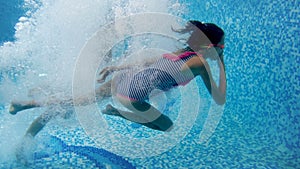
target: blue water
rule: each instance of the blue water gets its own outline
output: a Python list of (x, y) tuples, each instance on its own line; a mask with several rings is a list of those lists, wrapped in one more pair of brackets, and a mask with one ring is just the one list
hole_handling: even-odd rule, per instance
[(0, 41), (1, 45), (2, 43), (8, 41), (12, 41), (15, 39), (14, 36), (15, 29), (14, 27), (20, 17), (25, 13), (23, 7), (22, 9), (23, 3), (23, 2), (19, 0), (13, 0), (11, 1), (1, 1), (0, 4), (0, 12), (1, 10), (0, 17), (1, 23), (0, 28), (1, 34)]
[[(44, 109), (13, 116), (7, 113), (9, 102), (18, 97), (24, 98), (24, 87), (26, 90), (37, 84), (43, 84), (45, 73), (58, 91), (61, 85), (66, 85), (69, 81), (68, 76), (60, 77), (66, 74), (70, 74), (68, 65), (72, 65), (84, 41), (106, 22), (121, 16), (142, 12), (166, 12), (180, 17), (187, 20), (192, 19), (215, 23), (224, 29), (226, 37), (225, 60), (228, 90), (226, 104), (220, 120), (211, 137), (203, 142), (198, 142), (199, 134), (204, 128), (205, 120), (209, 117), (208, 112), (210, 102), (204, 102), (191, 128), (187, 128), (187, 133), (184, 138), (169, 150), (150, 157), (135, 158), (129, 155), (130, 151), (124, 150), (124, 156), (117, 152), (118, 146), (129, 140), (111, 140), (111, 148), (101, 147), (89, 136), (75, 119), (64, 120), (58, 119), (50, 123), (37, 137), (35, 143), (36, 148), (28, 168), (71, 168), (117, 168), (122, 166), (125, 168), (300, 168), (300, 43), (299, 39), (300, 31), (300, 0), (282, 1), (278, 0), (254, 1), (236, 1), (232, 0), (220, 1), (196, 1), (180, 0), (173, 6), (174, 1), (170, 1), (166, 4), (154, 2), (150, 4), (143, 1), (132, 3), (125, 1), (104, 2), (89, 0), (90, 4), (69, 5), (64, 1), (45, 1), (35, 1), (37, 5), (24, 5), (24, 1), (15, 1), (1, 2), (0, 49), (0, 131), (2, 139), (0, 143), (0, 168), (22, 168), (21, 164), (17, 163), (14, 154), (15, 143), (11, 144), (12, 140), (20, 140), (26, 129), (30, 124)], [(141, 126), (118, 119), (107, 117), (107, 121), (115, 128), (114, 132), (136, 138), (136, 152), (148, 152), (148, 146), (159, 149), (160, 145), (153, 143), (151, 145), (139, 144), (140, 138), (158, 137), (163, 134), (150, 131)], [(174, 97), (167, 101), (168, 109), (165, 113), (176, 119), (182, 95), (174, 93)], [(33, 19), (28, 28), (20, 29), (15, 33), (15, 26), (21, 16), (25, 16), (27, 10), (32, 11), (27, 18)], [(203, 88), (203, 83), (197, 78), (202, 98), (206, 98), (207, 93)], [(60, 7), (68, 7), (73, 10), (63, 12)], [(189, 125), (183, 122), (179, 128), (184, 128)], [(73, 42), (76, 36), (82, 43)], [(51, 76), (58, 70), (64, 72)], [(114, 16), (101, 14), (106, 11)], [(167, 137), (165, 144), (173, 140)], [(12, 43), (4, 45), (8, 41)]]

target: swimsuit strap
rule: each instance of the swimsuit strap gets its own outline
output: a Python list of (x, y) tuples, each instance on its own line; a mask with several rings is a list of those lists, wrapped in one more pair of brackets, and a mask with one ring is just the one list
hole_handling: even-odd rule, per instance
[(183, 59), (192, 55), (197, 55), (197, 53), (195, 52), (187, 51), (183, 53), (177, 56), (177, 55), (171, 53), (163, 54), (163, 57), (170, 60), (175, 61), (182, 59)]

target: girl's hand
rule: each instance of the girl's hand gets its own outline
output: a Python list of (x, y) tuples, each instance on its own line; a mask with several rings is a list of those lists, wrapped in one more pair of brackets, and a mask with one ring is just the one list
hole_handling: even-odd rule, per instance
[(99, 83), (102, 83), (106, 80), (107, 76), (108, 76), (116, 70), (118, 69), (114, 66), (110, 66), (105, 68), (99, 73), (100, 78), (96, 81)]

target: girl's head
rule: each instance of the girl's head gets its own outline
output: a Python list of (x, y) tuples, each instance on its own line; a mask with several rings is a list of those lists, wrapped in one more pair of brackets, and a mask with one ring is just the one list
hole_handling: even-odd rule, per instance
[(224, 31), (216, 25), (212, 23), (203, 23), (198, 21), (192, 20), (193, 21), (189, 21), (186, 27), (186, 28), (191, 29), (191, 31), (195, 32), (200, 31), (208, 38), (212, 45), (213, 44), (218, 44), (222, 39), (224, 35)]
[(214, 48), (217, 52), (220, 57), (223, 57), (222, 54), (224, 46), (224, 40), (225, 34), (223, 30), (219, 27), (216, 25), (212, 23), (203, 23), (198, 21), (192, 20), (187, 23), (186, 27), (182, 29), (177, 31), (177, 32), (182, 33), (190, 33), (190, 36), (186, 42), (192, 50), (197, 51), (203, 51), (203, 49), (209, 49)]

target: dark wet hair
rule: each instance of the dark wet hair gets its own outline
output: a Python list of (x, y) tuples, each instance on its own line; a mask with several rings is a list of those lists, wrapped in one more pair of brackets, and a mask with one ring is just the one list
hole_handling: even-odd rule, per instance
[(221, 28), (216, 25), (212, 23), (203, 23), (199, 21), (194, 20), (190, 20), (187, 24), (185, 28), (177, 31), (177, 32), (184, 33), (194, 31), (197, 29), (201, 30), (207, 37), (211, 42), (212, 44), (216, 44), (220, 42), (225, 33), (224, 32)]
[(201, 30), (208, 38), (213, 44), (215, 44), (219, 43), (224, 35), (224, 31), (219, 27), (216, 25), (212, 23), (203, 23), (198, 21), (192, 20), (188, 22), (192, 24)]

